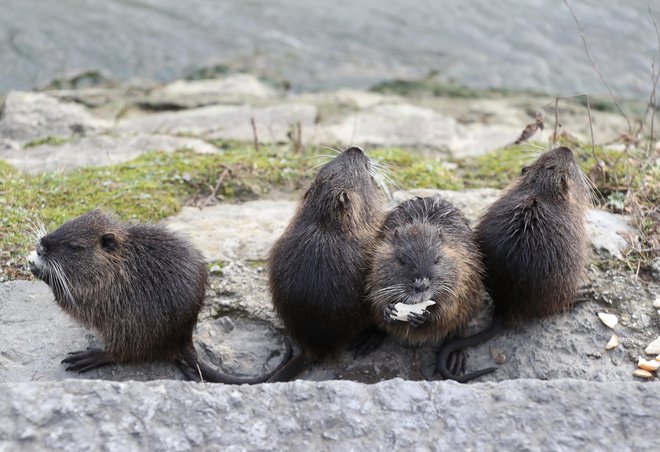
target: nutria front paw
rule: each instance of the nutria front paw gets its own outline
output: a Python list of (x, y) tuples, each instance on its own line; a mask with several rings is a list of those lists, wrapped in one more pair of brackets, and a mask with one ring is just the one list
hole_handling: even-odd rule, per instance
[(92, 348), (82, 351), (70, 352), (66, 358), (62, 360), (62, 363), (71, 364), (65, 369), (68, 371), (78, 371), (80, 374), (106, 365), (112, 364), (114, 362), (107, 358), (103, 350)]
[(394, 305), (395, 304), (389, 304), (384, 308), (383, 309), (383, 314), (385, 322), (390, 323), (394, 321), (396, 316), (397, 316), (397, 310)]
[(416, 328), (424, 324), (428, 318), (429, 314), (428, 310), (424, 310), (421, 314), (413, 313), (415, 312), (410, 312), (408, 315), (408, 322), (412, 327)]

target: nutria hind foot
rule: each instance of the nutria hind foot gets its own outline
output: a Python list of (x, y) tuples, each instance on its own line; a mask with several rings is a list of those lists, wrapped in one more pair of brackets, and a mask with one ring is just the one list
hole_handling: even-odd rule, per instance
[(71, 364), (66, 369), (66, 371), (77, 371), (80, 373), (84, 373), (88, 371), (114, 363), (112, 360), (108, 359), (104, 351), (96, 348), (91, 348), (82, 351), (70, 352), (66, 358), (61, 361), (61, 363)]
[(591, 299), (594, 295), (593, 284), (589, 283), (585, 284), (578, 288), (574, 299), (574, 303), (582, 303)]
[(494, 320), (489, 327), (482, 331), (471, 336), (455, 338), (445, 342), (441, 346), (438, 352), (438, 356), (436, 366), (436, 373), (438, 373), (445, 379), (453, 380), (462, 383), (464, 383), (490, 373), (494, 372), (497, 368), (493, 367), (482, 369), (463, 375), (456, 375), (464, 370), (465, 362), (465, 357), (463, 349), (475, 346), (485, 342), (489, 340), (497, 334), (502, 329), (501, 324), (498, 320)]
[[(448, 371), (454, 375), (458, 375), (462, 374), (465, 370), (466, 363), (467, 359), (467, 353), (462, 349), (458, 350), (455, 350), (450, 353), (445, 364)], [(440, 362), (438, 355), (438, 363)]]
[(387, 333), (380, 329), (374, 326), (371, 326), (363, 331), (354, 338), (348, 349), (352, 354), (354, 359), (365, 357), (380, 347), (387, 337)]

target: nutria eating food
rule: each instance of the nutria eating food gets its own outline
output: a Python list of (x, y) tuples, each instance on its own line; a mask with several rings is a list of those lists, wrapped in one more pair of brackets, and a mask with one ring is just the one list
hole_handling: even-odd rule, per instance
[[(440, 196), (423, 198), (419, 197), (402, 202), (387, 217), (378, 236), (367, 284), (369, 301), (380, 328), (412, 345), (437, 345), (449, 338), (466, 332), (468, 323), (482, 308), (483, 276), (482, 258), (467, 220), (459, 210)], [(452, 368), (447, 370), (447, 361), (438, 361), (437, 369), (444, 377), (460, 381), (467, 381), (494, 370), (489, 368), (460, 377), (455, 376), (462, 362), (454, 358)]]

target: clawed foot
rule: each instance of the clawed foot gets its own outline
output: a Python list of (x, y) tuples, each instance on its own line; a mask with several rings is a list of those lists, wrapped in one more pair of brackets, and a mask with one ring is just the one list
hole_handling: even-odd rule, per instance
[(397, 311), (393, 304), (389, 304), (384, 308), (383, 309), (383, 317), (385, 321), (385, 322), (389, 323), (394, 321), (394, 317), (396, 316), (397, 312)]
[(407, 322), (413, 327), (416, 328), (424, 324), (429, 316), (429, 312), (425, 309), (421, 314), (413, 313), (414, 312), (409, 313)]
[(386, 333), (376, 328), (372, 327), (365, 330), (357, 336), (351, 344), (349, 349), (353, 354), (353, 358), (363, 357), (368, 355), (375, 350), (382, 344), (386, 337)]
[(78, 371), (80, 374), (100, 367), (108, 365), (114, 362), (107, 358), (104, 351), (99, 349), (92, 349), (94, 348), (82, 351), (70, 352), (67, 357), (60, 362), (70, 364), (66, 369), (66, 371)]
[(179, 368), (183, 374), (185, 378), (189, 381), (198, 382), (203, 381), (198, 369), (194, 369), (194, 370), (190, 367), (185, 362), (181, 360), (176, 360), (176, 364)]
[(465, 369), (467, 358), (466, 354), (464, 350), (456, 350), (451, 352), (447, 358), (445, 363), (440, 363), (441, 354), (442, 353), (438, 352), (436, 367), (436, 373), (442, 374), (440, 370), (442, 366), (446, 369), (452, 374), (457, 376), (463, 373)]
[(396, 320), (399, 321), (403, 321), (408, 323), (415, 328), (420, 326), (425, 323), (429, 315), (429, 311), (425, 310), (420, 313), (409, 312), (406, 320), (401, 320), (396, 318), (398, 312), (395, 305), (391, 304), (383, 308), (383, 312), (384, 320), (389, 323)]
[(590, 283), (582, 286), (578, 289), (575, 295), (574, 299), (574, 303), (581, 303), (589, 300), (593, 295), (593, 285)]

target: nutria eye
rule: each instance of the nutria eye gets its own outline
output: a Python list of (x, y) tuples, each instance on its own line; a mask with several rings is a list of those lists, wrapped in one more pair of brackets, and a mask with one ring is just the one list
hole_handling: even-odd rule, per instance
[(396, 259), (399, 265), (405, 266), (405, 262), (403, 258), (401, 257), (397, 257)]
[(439, 264), (440, 260), (439, 256), (438, 258), (437, 256), (434, 260), (434, 265), (435, 265)]

